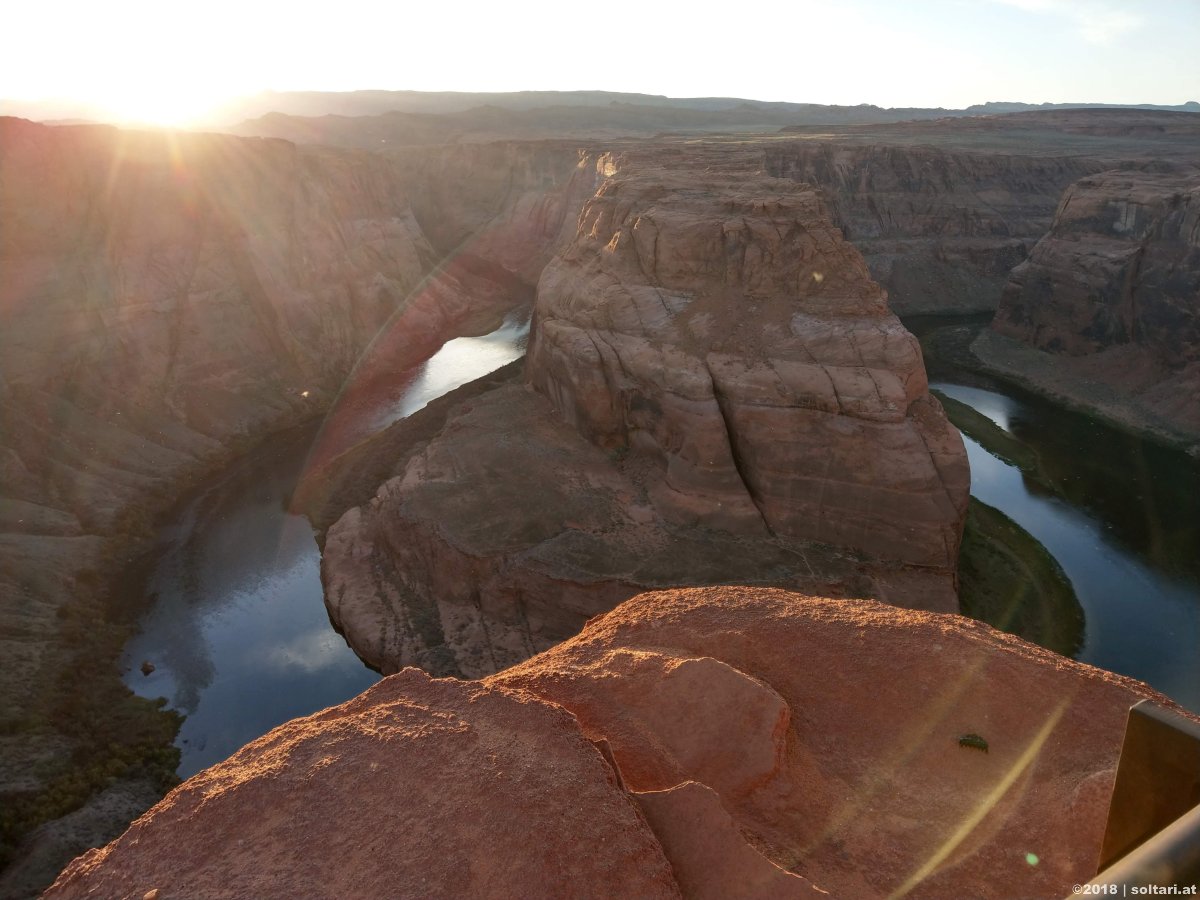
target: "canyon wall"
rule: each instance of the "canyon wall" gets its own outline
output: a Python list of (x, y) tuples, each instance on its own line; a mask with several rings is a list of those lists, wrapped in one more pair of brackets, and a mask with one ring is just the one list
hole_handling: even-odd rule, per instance
[(1059, 196), (1070, 183), (1105, 166), (1083, 156), (977, 152), (926, 146), (849, 143), (815, 139), (765, 145), (765, 171), (775, 176), (817, 185), (824, 190), (835, 222), (866, 259), (873, 277), (887, 289), (892, 310), (900, 315), (973, 312), (995, 310), (1008, 275), (1049, 228)]
[[(588, 624), (580, 635), (516, 668), (476, 683), (434, 678), (410, 668), (337, 707), (282, 725), (175, 790), (112, 844), (76, 859), (45, 896), (54, 900), (98, 896), (223, 897), (232, 895), (486, 897), (559, 896), (733, 898), (827, 897), (1060, 898), (1095, 874), (1129, 705), (1143, 699), (1174, 707), (1145, 685), (1068, 660), (968, 619), (762, 589), (723, 587), (644, 594)], [(966, 734), (987, 747), (962, 746)]]
[(1113, 171), (1082, 179), (1065, 191), (1049, 233), (1035, 246), (1028, 261), (1013, 270), (991, 329), (975, 344), (976, 352), (988, 363), (1079, 404), (1096, 408), (1103, 414), (1183, 443), (1200, 442), (1200, 263), (1200, 169), (1158, 166), (1140, 170)]
[(602, 175), (611, 167), (611, 158), (603, 149), (583, 150), (578, 142), (554, 141), (508, 142), (456, 145), (431, 150), (415, 148), (387, 152), (386, 158), (405, 183), (409, 205), (429, 242), (446, 258), (464, 250), (494, 262), (535, 285), (544, 266), (574, 234), (578, 212), (595, 191)]
[(436, 673), (477, 677), (502, 669), (574, 633), (588, 619), (645, 588), (704, 583), (776, 584), (947, 610), (956, 609), (953, 574), (970, 480), (961, 440), (928, 393), (918, 345), (894, 317), (856, 250), (840, 236), (815, 188), (761, 175), (758, 154), (741, 148), (675, 148), (617, 153), (608, 159), (608, 177), (584, 207), (573, 239), (546, 268), (539, 283), (525, 385), (506, 383), (446, 410), (432, 435), (419, 421), (394, 426), (375, 453), (399, 461), (374, 498), (347, 510), (327, 532), (322, 568), (330, 615), (362, 658), (388, 673), (412, 663)]
[(0, 758), (0, 804), (14, 812), (4, 818), (4, 845), (51, 812), (67, 812), (72, 801), (46, 801), (48, 786), (67, 777), (71, 753), (90, 760), (86, 734), (63, 735), (81, 715), (66, 708), (86, 702), (64, 680), (85, 662), (118, 703), (133, 702), (115, 680), (120, 631), (108, 628), (146, 601), (122, 596), (105, 606), (108, 579), (144, 545), (152, 519), (188, 484), (273, 431), (312, 419), (328, 408), (351, 376), (360, 384), (406, 369), (453, 335), (490, 330), (511, 306), (531, 301), (533, 279), (564, 220), (575, 221), (570, 200), (549, 199), (577, 179), (594, 191), (597, 161), (571, 146), (525, 157), (511, 147), (473, 147), (460, 158), (431, 151), (397, 160), (373, 154), (218, 135), (128, 132), (100, 126), (52, 127), (0, 118), (0, 563)]

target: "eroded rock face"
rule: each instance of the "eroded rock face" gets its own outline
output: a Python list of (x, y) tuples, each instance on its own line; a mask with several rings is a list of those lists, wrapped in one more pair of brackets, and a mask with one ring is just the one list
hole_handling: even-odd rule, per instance
[(73, 654), (94, 652), (62, 634), (64, 604), (88, 604), (84, 618), (102, 618), (106, 579), (131, 559), (151, 519), (190, 482), (273, 431), (312, 419), (338, 398), (355, 400), (372, 384), (423, 360), (451, 336), (488, 331), (514, 306), (531, 302), (533, 281), (564, 219), (574, 222), (569, 190), (594, 190), (596, 160), (570, 147), (523, 155), (510, 147), (477, 147), (465, 156), (417, 160), (223, 135), (130, 132), (102, 126), (54, 127), (0, 117), (0, 572), (0, 755), (20, 762), (29, 746), (46, 750), (47, 764), (32, 771), (16, 762), (0, 770), (0, 798), (29, 795), (68, 765), (69, 752), (51, 730), (31, 727), (46, 718), (43, 685), (74, 669)]
[(387, 673), (414, 663), (435, 672), (479, 677), (509, 666), (574, 633), (585, 621), (644, 589), (689, 584), (773, 584), (834, 596), (867, 596), (940, 610), (956, 610), (953, 571), (970, 480), (960, 438), (928, 395), (918, 344), (895, 320), (857, 252), (840, 237), (814, 189), (756, 174), (756, 155), (718, 150), (626, 154), (612, 160), (608, 178), (582, 211), (576, 237), (546, 269), (539, 284), (525, 388), (503, 384), (448, 411), (434, 436), (414, 422), (415, 444), (400, 425), (379, 439), (399, 464), (374, 498), (346, 512), (327, 532), (322, 570), (330, 615), (362, 658)]
[[(1067, 660), (970, 620), (897, 609), (866, 601), (831, 601), (766, 590), (712, 588), (641, 595), (592, 623), (576, 638), (489, 680), (548, 698), (576, 714), (586, 735), (606, 741), (629, 790), (653, 798), (647, 813), (683, 883), (721, 878), (710, 860), (698, 867), (673, 852), (680, 828), (693, 840), (724, 832), (726, 816), (749, 845), (775, 864), (837, 897), (891, 897), (906, 886), (921, 897), (1057, 897), (1094, 875), (1128, 706), (1144, 696), (1167, 702), (1144, 685)], [(959, 747), (958, 736), (972, 732), (986, 737), (989, 753)], [(753, 883), (729, 896), (756, 896)], [(680, 795), (674, 811), (663, 793)]]
[[(1049, 228), (1059, 196), (1071, 182), (1105, 167), (1101, 162), (1076, 155), (1036, 155), (1021, 147), (1021, 153), (974, 152), (931, 146), (890, 145), (887, 133), (875, 136), (876, 144), (813, 140), (767, 146), (764, 152), (767, 173), (819, 186), (827, 196), (835, 222), (866, 259), (873, 277), (888, 289), (891, 308), (900, 315), (979, 312), (996, 309), (1008, 275)], [(920, 143), (936, 144), (965, 125), (956, 121), (946, 135), (930, 135)], [(999, 131), (1010, 118), (1019, 126), (1017, 117), (998, 117)], [(1044, 134), (1026, 140), (1033, 147)]]
[(346, 512), (328, 531), (322, 557), (322, 575), (329, 614), (358, 655), (385, 674), (413, 664), (435, 673), (482, 677), (516, 663), (576, 633), (586, 621), (647, 588), (696, 583), (780, 584), (846, 596), (867, 593), (901, 603), (921, 603), (945, 610), (957, 608), (949, 574), (905, 572), (832, 547), (757, 534), (749, 535), (672, 525), (659, 515), (643, 487), (641, 465), (633, 456), (621, 461), (590, 443), (562, 421), (546, 399), (517, 383), (506, 384), (453, 407), (433, 440), (405, 447), (403, 426), (393, 427), (401, 439), (385, 449), (407, 459), (371, 500)]
[(992, 327), (994, 333), (1054, 356), (1054, 367), (1064, 379), (1093, 383), (1096, 396), (1086, 397), (1086, 386), (1060, 385), (1064, 392), (1085, 405), (1123, 404), (1152, 427), (1200, 441), (1200, 404), (1195, 401), (1200, 383), (1200, 170), (1160, 167), (1160, 171), (1114, 171), (1080, 180), (1064, 193), (1052, 229), (1035, 247), (1028, 262), (1014, 269)]
[(1063, 194), (1051, 232), (1037, 245), (1030, 261), (1014, 270), (993, 328), (1041, 349), (1070, 356), (1088, 355), (1117, 345), (1135, 343), (1154, 351), (1167, 365), (1181, 365), (1200, 355), (1200, 172), (1110, 172), (1076, 182)]
[[(1094, 874), (1128, 707), (1143, 697), (1171, 705), (1144, 685), (1062, 658), (976, 622), (863, 601), (838, 601), (773, 590), (725, 587), (643, 594), (593, 622), (577, 637), (481, 684), (434, 679), (409, 668), (345, 704), (280, 727), (177, 789), (115, 842), (72, 863), (47, 897), (139, 895), (156, 887), (162, 896), (526, 896), (534, 883), (541, 894), (578, 896), (795, 897), (1059, 897)], [(986, 737), (987, 754), (958, 745), (967, 731)]]
[[(531, 295), (521, 273), (540, 270), (563, 220), (574, 221), (569, 190), (594, 191), (596, 159), (557, 145), (525, 156), (510, 146), (472, 148), (460, 158), (403, 158), (226, 136), (127, 132), (100, 126), (52, 128), (12, 118), (0, 120), (0, 258), (2, 262), (0, 352), (0, 576), (6, 597), (23, 597), (20, 610), (4, 604), (5, 639), (16, 658), (54, 627), (53, 608), (76, 589), (78, 573), (99, 567), (102, 543), (163, 499), (179, 482), (228, 456), (234, 446), (315, 415), (330, 404), (352, 371), (360, 384), (407, 368), (457, 333), (479, 331)], [(0, 702), (14, 703), (27, 689), (3, 684)], [(29, 667), (11, 666), (4, 677), (27, 677)], [(475, 177), (490, 165), (491, 182)]]
[(775, 534), (854, 548), (873, 556), (926, 566), (954, 566), (969, 480), (960, 438), (929, 397), (918, 343), (888, 311), (884, 293), (870, 278), (860, 255), (839, 236), (814, 189), (773, 179), (637, 170), (611, 178), (583, 211), (576, 241), (542, 273), (526, 376), (578, 432), (602, 448), (643, 453), (664, 471), (649, 489), (656, 509), (670, 522), (748, 533)]
[(448, 257), (463, 248), (475, 255), (490, 259), (535, 285), (545, 264), (574, 236), (577, 217), (583, 203), (594, 194), (606, 170), (611, 166), (611, 156), (602, 149), (582, 149), (578, 142), (542, 141), (454, 145), (429, 149), (411, 148), (387, 155), (404, 180), (411, 208), (423, 231), (438, 252)]

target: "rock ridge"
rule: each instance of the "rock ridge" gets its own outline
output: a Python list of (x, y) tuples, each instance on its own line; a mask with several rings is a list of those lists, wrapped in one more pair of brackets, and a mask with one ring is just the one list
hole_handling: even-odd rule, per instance
[[(376, 895), (517, 897), (530, 891), (571, 896), (798, 897), (1057, 897), (1095, 872), (1128, 706), (1142, 698), (1174, 706), (1143, 684), (1062, 658), (971, 620), (897, 608), (865, 600), (834, 600), (769, 589), (714, 587), (642, 594), (592, 622), (576, 637), (508, 671), (476, 683), (434, 678), (408, 668), (338, 707), (285, 724), (173, 791), (118, 840), (73, 862), (46, 895), (49, 899), (158, 892), (164, 897)], [(991, 744), (987, 755), (959, 747), (960, 734), (981, 732)]]

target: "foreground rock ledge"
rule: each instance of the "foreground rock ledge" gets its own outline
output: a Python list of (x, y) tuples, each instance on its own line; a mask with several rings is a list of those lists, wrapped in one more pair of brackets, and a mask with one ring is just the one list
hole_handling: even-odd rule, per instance
[[(324, 896), (516, 897), (521, 896), (853, 897), (1058, 897), (1094, 873), (1128, 705), (1144, 697), (1172, 705), (1141, 683), (1070, 661), (961, 617), (902, 610), (872, 601), (830, 600), (770, 589), (706, 588), (642, 594), (593, 622), (577, 637), (510, 670), (477, 683), (435, 679), (409, 668), (341, 706), (285, 724), (175, 790), (112, 844), (76, 859), (50, 890), (48, 897), (137, 896), (157, 888), (159, 897)], [(957, 745), (963, 732), (981, 733), (991, 745), (987, 755)]]

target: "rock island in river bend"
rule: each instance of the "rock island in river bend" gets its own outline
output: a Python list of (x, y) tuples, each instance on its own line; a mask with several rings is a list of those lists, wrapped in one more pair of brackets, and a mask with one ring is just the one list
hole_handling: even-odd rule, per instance
[[(474, 678), (506, 667), (576, 632), (586, 620), (648, 587), (729, 582), (790, 586), (833, 595), (869, 595), (907, 606), (955, 611), (954, 571), (970, 479), (961, 438), (928, 392), (919, 345), (891, 312), (858, 251), (842, 238), (816, 188), (762, 174), (757, 154), (718, 148), (614, 153), (602, 162), (605, 178), (579, 215), (577, 233), (540, 275), (524, 383), (505, 384), (449, 410), (441, 431), (407, 451), (406, 462), (369, 502), (346, 511), (325, 536), (323, 575), (330, 615), (362, 658), (386, 672), (410, 665)], [(406, 444), (403, 422), (377, 440)]]

